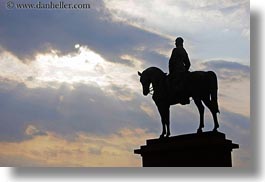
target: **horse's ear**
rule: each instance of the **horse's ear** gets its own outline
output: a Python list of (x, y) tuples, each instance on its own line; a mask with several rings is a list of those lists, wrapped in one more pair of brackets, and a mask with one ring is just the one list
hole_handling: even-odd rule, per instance
[(142, 73), (138, 71), (138, 75), (141, 76), (142, 76)]

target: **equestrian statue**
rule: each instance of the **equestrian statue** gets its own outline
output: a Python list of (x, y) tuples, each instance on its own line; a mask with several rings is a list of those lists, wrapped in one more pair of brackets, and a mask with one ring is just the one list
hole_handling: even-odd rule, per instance
[[(156, 67), (151, 67), (146, 69), (142, 73), (138, 71), (138, 75), (140, 76), (140, 81), (142, 85), (143, 95), (147, 96), (149, 93), (153, 92), (152, 97), (158, 109), (159, 113), (161, 117), (162, 127), (162, 132), (160, 138), (166, 137), (170, 137), (170, 106), (172, 105), (179, 104), (183, 105), (190, 104), (190, 96), (194, 101), (200, 114), (200, 122), (198, 130), (197, 128), (197, 133), (201, 133), (204, 126), (204, 108), (203, 103), (208, 107), (212, 114), (214, 122), (214, 127), (213, 131), (217, 131), (219, 127), (217, 116), (219, 112), (217, 94), (218, 96), (218, 85), (217, 78), (216, 74), (212, 71), (198, 71), (190, 72), (189, 69), (191, 64), (187, 53), (183, 46), (184, 40), (180, 37), (178, 37), (175, 42), (176, 48), (173, 49), (171, 56), (169, 60), (169, 73), (168, 75), (160, 69)], [(152, 84), (152, 90), (150, 88)]]

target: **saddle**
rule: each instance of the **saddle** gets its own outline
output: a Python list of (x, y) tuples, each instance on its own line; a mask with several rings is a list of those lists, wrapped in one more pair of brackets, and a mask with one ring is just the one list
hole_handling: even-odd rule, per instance
[(189, 97), (188, 87), (188, 83), (189, 83), (188, 79), (190, 72), (180, 72), (178, 73), (172, 74), (167, 75), (167, 85), (169, 96), (169, 101), (171, 105), (181, 103), (179, 104), (185, 105), (190, 103)]

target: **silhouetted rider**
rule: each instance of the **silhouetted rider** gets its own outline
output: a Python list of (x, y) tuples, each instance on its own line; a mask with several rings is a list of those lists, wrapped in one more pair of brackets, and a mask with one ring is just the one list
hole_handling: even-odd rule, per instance
[(189, 58), (187, 53), (183, 46), (184, 40), (180, 37), (178, 37), (175, 41), (176, 48), (173, 49), (171, 56), (169, 60), (169, 76), (170, 80), (175, 80), (174, 83), (176, 82), (177, 84), (177, 89), (180, 94), (180, 103), (183, 104), (188, 104), (190, 103), (189, 98), (185, 93), (184, 89), (185, 76), (191, 66)]
[(170, 74), (174, 74), (176, 72), (184, 72), (188, 71), (191, 65), (190, 62), (188, 55), (186, 51), (183, 46), (184, 40), (180, 37), (178, 37), (175, 42), (176, 48), (173, 49), (169, 62), (169, 72)]

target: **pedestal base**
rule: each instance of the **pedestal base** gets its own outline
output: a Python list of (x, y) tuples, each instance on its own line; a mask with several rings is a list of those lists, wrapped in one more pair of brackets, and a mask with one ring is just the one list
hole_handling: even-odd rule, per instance
[(147, 140), (147, 145), (143, 146), (139, 149), (134, 150), (134, 154), (140, 154), (142, 157), (142, 163), (143, 167), (232, 167), (231, 153), (233, 149), (239, 148), (239, 144), (233, 144), (232, 141), (225, 138), (225, 134), (218, 132), (206, 132), (198, 134), (190, 134), (170, 137), (168, 138)]

